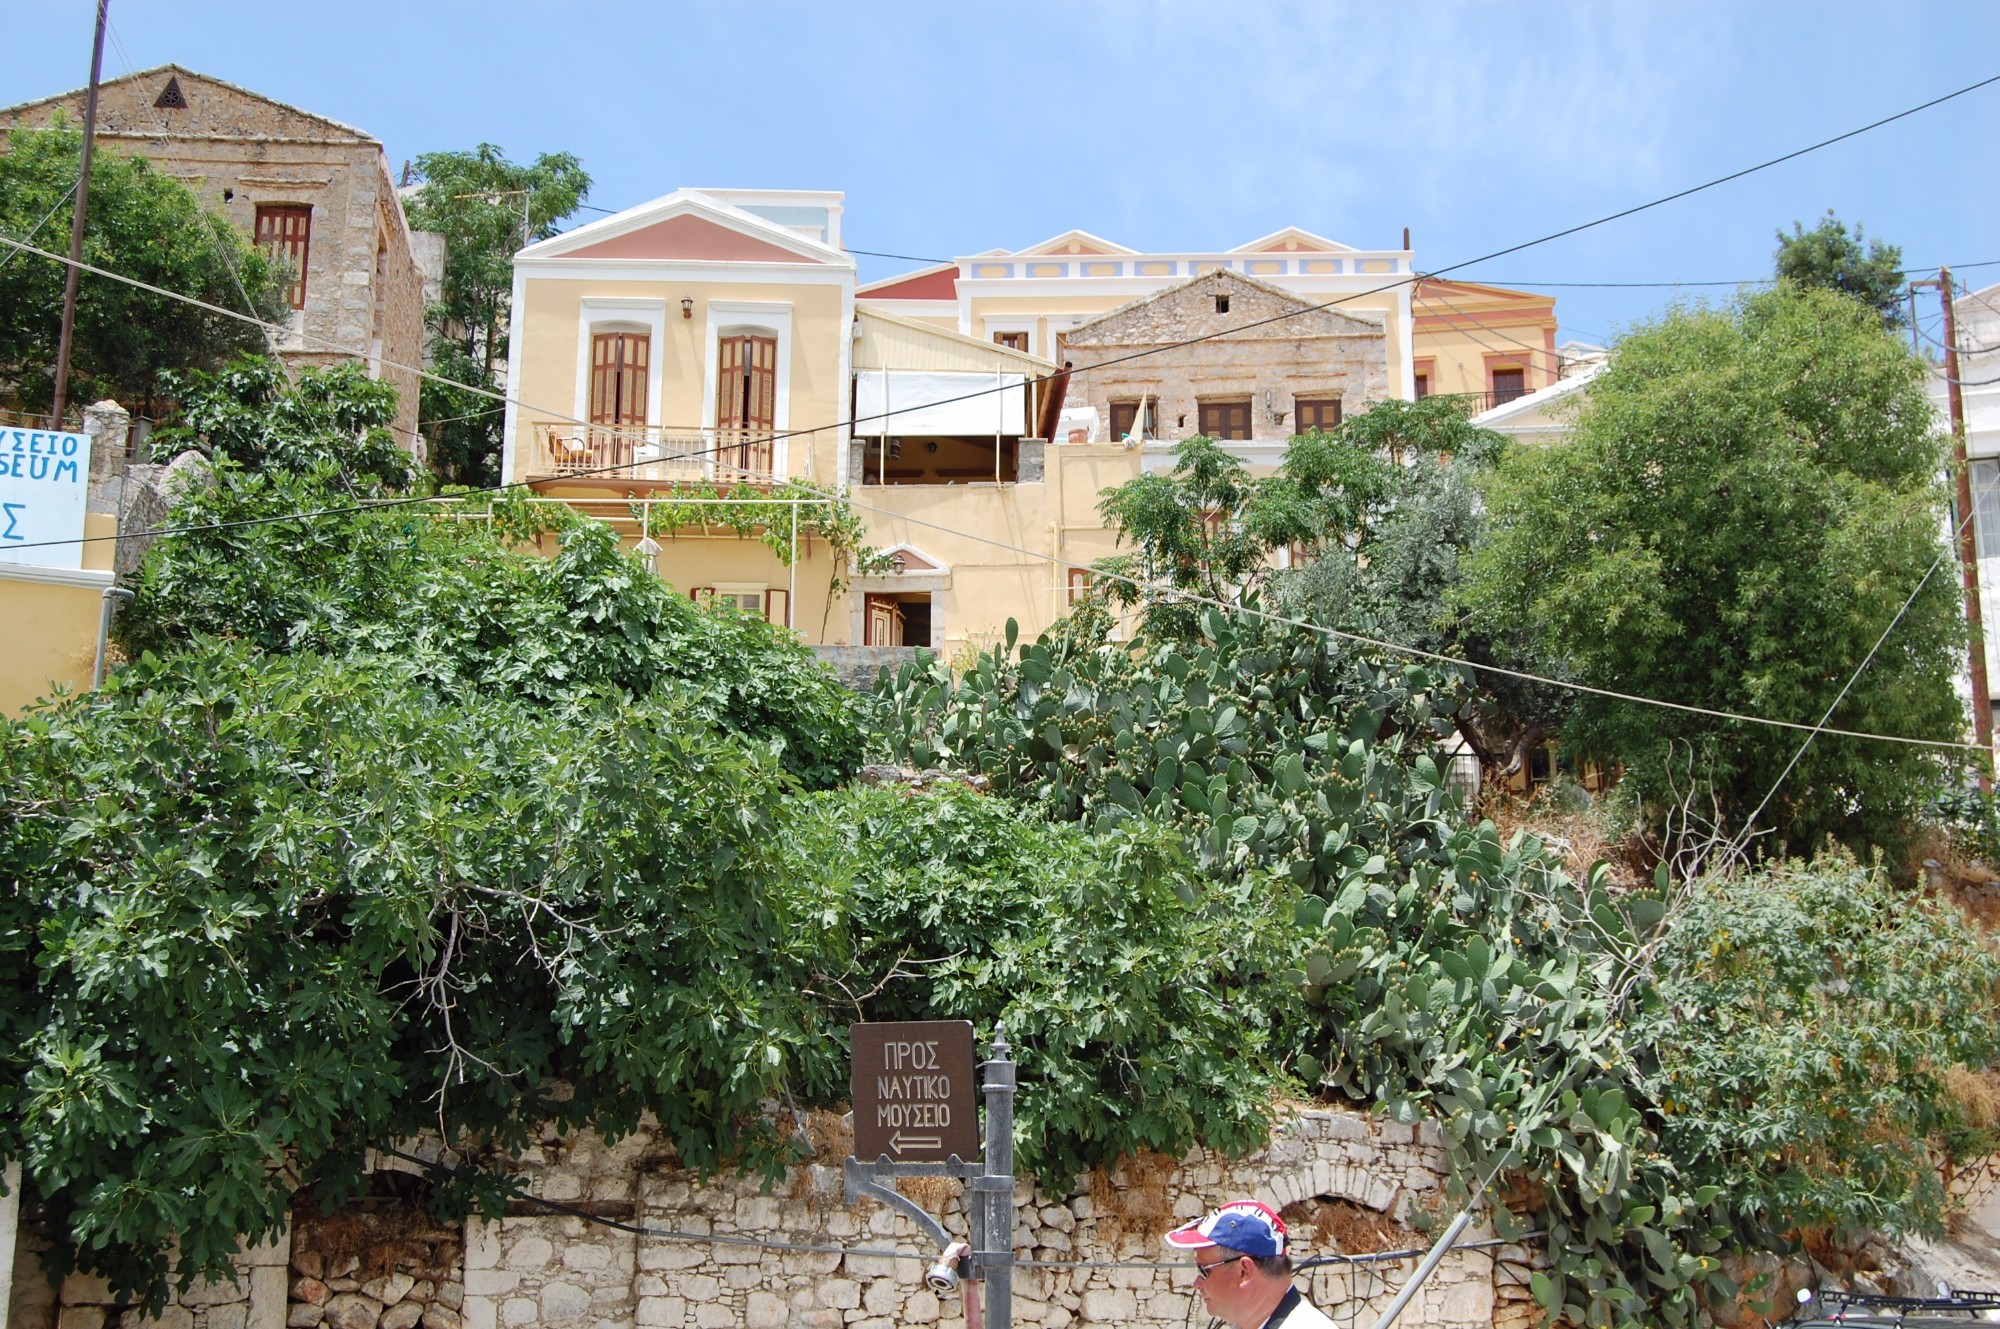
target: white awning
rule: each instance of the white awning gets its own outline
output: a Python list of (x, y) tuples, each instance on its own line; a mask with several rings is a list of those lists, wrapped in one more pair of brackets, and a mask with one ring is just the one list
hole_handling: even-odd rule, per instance
[(853, 432), (857, 437), (960, 436), (1023, 435), (1026, 431), (1026, 375), (1017, 373), (983, 373), (938, 371), (864, 370), (856, 372), (856, 405)]

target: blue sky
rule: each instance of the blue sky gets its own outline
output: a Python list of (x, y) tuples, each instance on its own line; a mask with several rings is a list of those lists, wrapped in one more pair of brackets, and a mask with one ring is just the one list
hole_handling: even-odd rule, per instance
[[(592, 202), (616, 209), (689, 185), (844, 189), (850, 247), (929, 257), (1024, 246), (1075, 226), (1145, 250), (1223, 249), (1292, 224), (1362, 247), (1393, 246), (1410, 227), (1420, 267), (1432, 270), (1675, 191), (2000, 74), (2000, 3), (1928, 3), (1299, 3), (754, 4), (347, 2), (348, 32), (306, 24), (284, 5), (113, 0), (107, 77), (172, 61), (365, 129), (384, 141), (393, 165), (420, 152), (494, 142), (518, 160), (552, 149), (577, 152), (596, 181)], [(1833, 209), (1902, 247), (1913, 266), (2000, 260), (2000, 173), (1993, 168), (2000, 83), (1874, 133), (1682, 202), (1458, 274), (1510, 283), (1734, 280), (1768, 275), (1774, 228)], [(0, 104), (28, 100), (85, 82), (94, 5), (87, 0), (45, 0), (12, 13)], [(1552, 289), (1565, 336), (1600, 341), (1671, 300), (1662, 289)], [(864, 280), (916, 265), (869, 257)], [(2000, 282), (1999, 264), (1962, 273), (1975, 286)]]

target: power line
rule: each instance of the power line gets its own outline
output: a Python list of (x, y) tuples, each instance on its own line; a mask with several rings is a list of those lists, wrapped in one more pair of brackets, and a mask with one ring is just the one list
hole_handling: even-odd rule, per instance
[[(1434, 277), (1519, 252), (1628, 217), (1753, 174), (1895, 122), (2000, 81), (1998, 74), (1860, 127), (1665, 196), (1539, 237), (1441, 268), (1427, 275)], [(1199, 344), (1228, 335), (1287, 320), (1406, 286), (1419, 279), (1417, 274), (1409, 274), (1369, 289), (1184, 340), (1146, 348), (1090, 366), (1095, 370)], [(271, 329), (278, 326), (78, 261), (77, 268)], [(430, 371), (382, 359), (379, 363), (506, 404), (526, 408), (527, 404), (504, 394), (447, 379)], [(920, 408), (915, 406), (885, 410), (869, 416), (775, 433), (772, 442), (885, 419)], [(923, 404), (923, 409), (977, 399), (1014, 389), (1005, 386), (975, 391)], [(24, 249), (57, 262), (68, 263), (69, 259), (0, 236), (0, 243)], [(636, 461), (571, 473), (579, 476), (619, 472), (642, 463)], [(340, 353), (362, 355), (363, 351), (309, 335), (305, 338)], [(591, 428), (590, 423), (555, 411), (544, 411), (558, 421)], [(505, 482), (470, 493), (497, 492), (525, 486), (517, 482)], [(690, 459), (727, 450), (722, 446), (677, 455), (678, 459)], [(644, 430), (625, 431), (625, 436), (643, 438)], [(1063, 370), (1037, 381), (1059, 377)]]
[[(1833, 729), (1670, 702), (1468, 661), (1184, 592), (1172, 587), (1119, 577), (1140, 589), (1162, 590), (1189, 601), (1243, 613), (1408, 656), (1630, 702), (1739, 722), (1828, 733), (1840, 736), (1942, 748), (1977, 750), (1977, 745)], [(1584, 231), (1700, 192), (1835, 144), (2000, 81), (1998, 74), (1925, 103), (1767, 161), (1663, 197), (1426, 274), (1436, 276)], [(1219, 331), (1141, 350), (1091, 367), (1097, 369), (1209, 341), (1224, 335), (1290, 319), (1420, 281), (1419, 274), (1411, 274), (1368, 290)], [(146, 532), (126, 533), (128, 538), (237, 528), (442, 501), (436, 495), (369, 502), (324, 509), (184, 527), (162, 527)], [(1066, 567), (1088, 570), (1088, 565), (1071, 564), (1060, 558), (851, 500), (852, 506), (943, 531), (952, 531), (973, 540)], [(79, 261), (76, 268), (269, 328), (275, 325)], [(429, 371), (382, 361), (389, 366), (527, 410), (529, 405), (499, 392), (449, 380)], [(919, 408), (913, 406), (888, 410), (865, 417), (776, 433), (772, 441), (878, 420)], [(452, 496), (452, 500), (531, 486), (523, 482), (505, 482)], [(988, 396), (1013, 389), (1005, 387), (980, 390), (937, 402), (924, 403), (925, 408)], [(640, 463), (635, 461), (570, 473), (578, 478), (624, 471)], [(16, 549), (86, 543), (115, 537), (98, 536), (11, 546)], [(66, 264), (64, 257), (0, 236), (0, 242)], [(724, 450), (722, 446), (678, 455), (686, 460)], [(311, 338), (340, 352), (359, 353), (324, 339)], [(550, 411), (562, 422), (588, 426), (585, 422)]]
[[(1685, 287), (1734, 287), (1775, 284), (1778, 279), (1774, 275), (1736, 280), (1611, 281), (1590, 282), (1578, 281), (1550, 281), (1530, 279), (1488, 278), (1480, 279), (1491, 284), (1531, 288), (1588, 289), (1675, 289)], [(1941, 265), (1912, 265), (1904, 273), (1931, 271), (1940, 266), (1947, 266), (1956, 270), (2000, 265), (2000, 259)]]
[(1853, 738), (1952, 750), (1984, 751), (1976, 744), (1837, 729), (1668, 701), (1458, 658), (1200, 594), (1166, 584), (1099, 569), (972, 532), (848, 498), (850, 506), (1045, 562), (1059, 568), (1082, 570), (1126, 584), (1138, 590), (1162, 593), (1180, 602), (1206, 605), (1230, 612), (1432, 662), (1637, 704), (1653, 706), (1722, 720)]

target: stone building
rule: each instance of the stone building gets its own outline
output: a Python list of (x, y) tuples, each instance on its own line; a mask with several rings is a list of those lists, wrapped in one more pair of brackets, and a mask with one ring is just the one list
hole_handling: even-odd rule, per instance
[[(424, 348), (424, 275), (381, 143), (364, 132), (175, 65), (167, 65), (101, 83), (97, 116), (98, 148), (145, 156), (156, 169), (189, 185), (209, 208), (229, 217), (247, 237), (289, 261), (295, 274), (287, 293), (293, 312), (275, 347), (286, 361), (303, 366), (359, 361), (397, 389), (401, 405), (394, 427), (403, 445), (415, 449), (419, 378)], [(86, 93), (80, 89), (0, 110), (0, 140), (13, 127), (46, 124), (59, 115), (80, 126)]]
[(1095, 434), (1106, 441), (1179, 440), (1197, 434), (1241, 444), (1269, 444), (1270, 456), (1239, 448), (1253, 463), (1280, 461), (1285, 440), (1316, 427), (1330, 431), (1345, 417), (1391, 395), (1384, 324), (1377, 320), (1335, 309), (1314, 308), (1314, 303), (1245, 274), (1217, 269), (1122, 306), (1060, 335), (1057, 357), (1072, 366), (1065, 412), (1073, 421), (1084, 407), (1095, 411)]

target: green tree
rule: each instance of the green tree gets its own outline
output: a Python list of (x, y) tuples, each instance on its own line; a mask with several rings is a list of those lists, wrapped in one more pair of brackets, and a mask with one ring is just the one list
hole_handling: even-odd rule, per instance
[[(283, 275), (223, 217), (206, 211), (185, 185), (156, 172), (141, 158), (101, 151), (94, 155), (83, 260), (92, 265), (230, 310), (274, 321), (284, 316)], [(237, 353), (264, 350), (266, 337), (257, 327), (183, 302), (85, 272), (80, 277), (68, 400), (76, 405), (109, 396), (141, 414), (152, 415), (169, 371), (213, 368)], [(0, 378), (29, 410), (45, 410), (52, 399), (65, 275), (62, 265), (14, 250), (0, 255)], [(13, 129), (0, 160), (0, 231), (57, 252), (64, 250), (80, 159), (81, 133), (59, 124), (48, 129)]]
[(1906, 291), (1901, 248), (1878, 239), (1865, 242), (1864, 227), (1857, 223), (1852, 232), (1830, 211), (1810, 232), (1795, 220), (1791, 234), (1777, 231), (1776, 274), (1782, 281), (1839, 291), (1874, 309), (1887, 327), (1898, 328), (1905, 326), (1904, 300)]
[(359, 363), (303, 370), (292, 383), (280, 362), (268, 357), (240, 356), (213, 374), (197, 370), (164, 375), (163, 383), (180, 408), (170, 424), (153, 433), (154, 457), (163, 461), (189, 446), (252, 471), (309, 472), (324, 468), (341, 488), (355, 493), (406, 487), (413, 478), (411, 462), (388, 428), (397, 413), (397, 394), (392, 386), (370, 378)]
[(436, 1129), (470, 1152), (519, 1148), (544, 1123), (622, 1134), (651, 1112), (691, 1166), (775, 1164), (792, 1147), (758, 1106), (793, 1081), (826, 1082), (837, 1051), (804, 994), (833, 917), (816, 881), (781, 872), (776, 826), (789, 783), (769, 748), (708, 726), (668, 688), (643, 701), (581, 689), (553, 706), (510, 695), (443, 695), (409, 662), (260, 653), (210, 640), (120, 670), (104, 690), (0, 726), (0, 1019), (6, 1030), (0, 1149), (17, 1159), (59, 1251), (156, 1303), (168, 1281), (220, 1270), (240, 1242), (281, 1228), (298, 1184), (331, 1197), (354, 1190), (366, 1147)]
[[(527, 165), (510, 162), (498, 146), (483, 143), (472, 150), (426, 153), (415, 160), (424, 184), (406, 204), (411, 227), (445, 237), (445, 263), (440, 298), (427, 312), (430, 361), (440, 377), (491, 392), (507, 346), (513, 253), (531, 243), (554, 236), (587, 198), (591, 182), (575, 154), (546, 152)], [(504, 408), (492, 398), (428, 379), (422, 388), (421, 417), (433, 467), (448, 482), (479, 486), (497, 483)]]
[[(1862, 304), (1828, 291), (1789, 285), (1718, 308), (1681, 307), (1625, 337), (1566, 441), (1510, 454), (1485, 490), (1491, 526), (1468, 571), (1467, 600), (1493, 633), (1531, 629), (1541, 651), (1586, 684), (1679, 703), (1815, 725), (1860, 668), (1829, 722), (1838, 727), (1928, 739), (1955, 739), (1965, 724), (1951, 685), (1962, 629), (1942, 537), (1942, 451), (1919, 363)], [(1890, 839), (1942, 776), (1934, 753), (1912, 746), (1819, 735), (1780, 785), (1800, 733), (1581, 695), (1561, 729), (1575, 750), (1624, 763), (1657, 820), (1692, 796), (1737, 834), (1775, 786), (1757, 829), (1779, 833), (1766, 847), (1810, 848), (1830, 833), (1857, 844)], [(1893, 626), (1879, 653), (1861, 670), (1878, 638)]]

